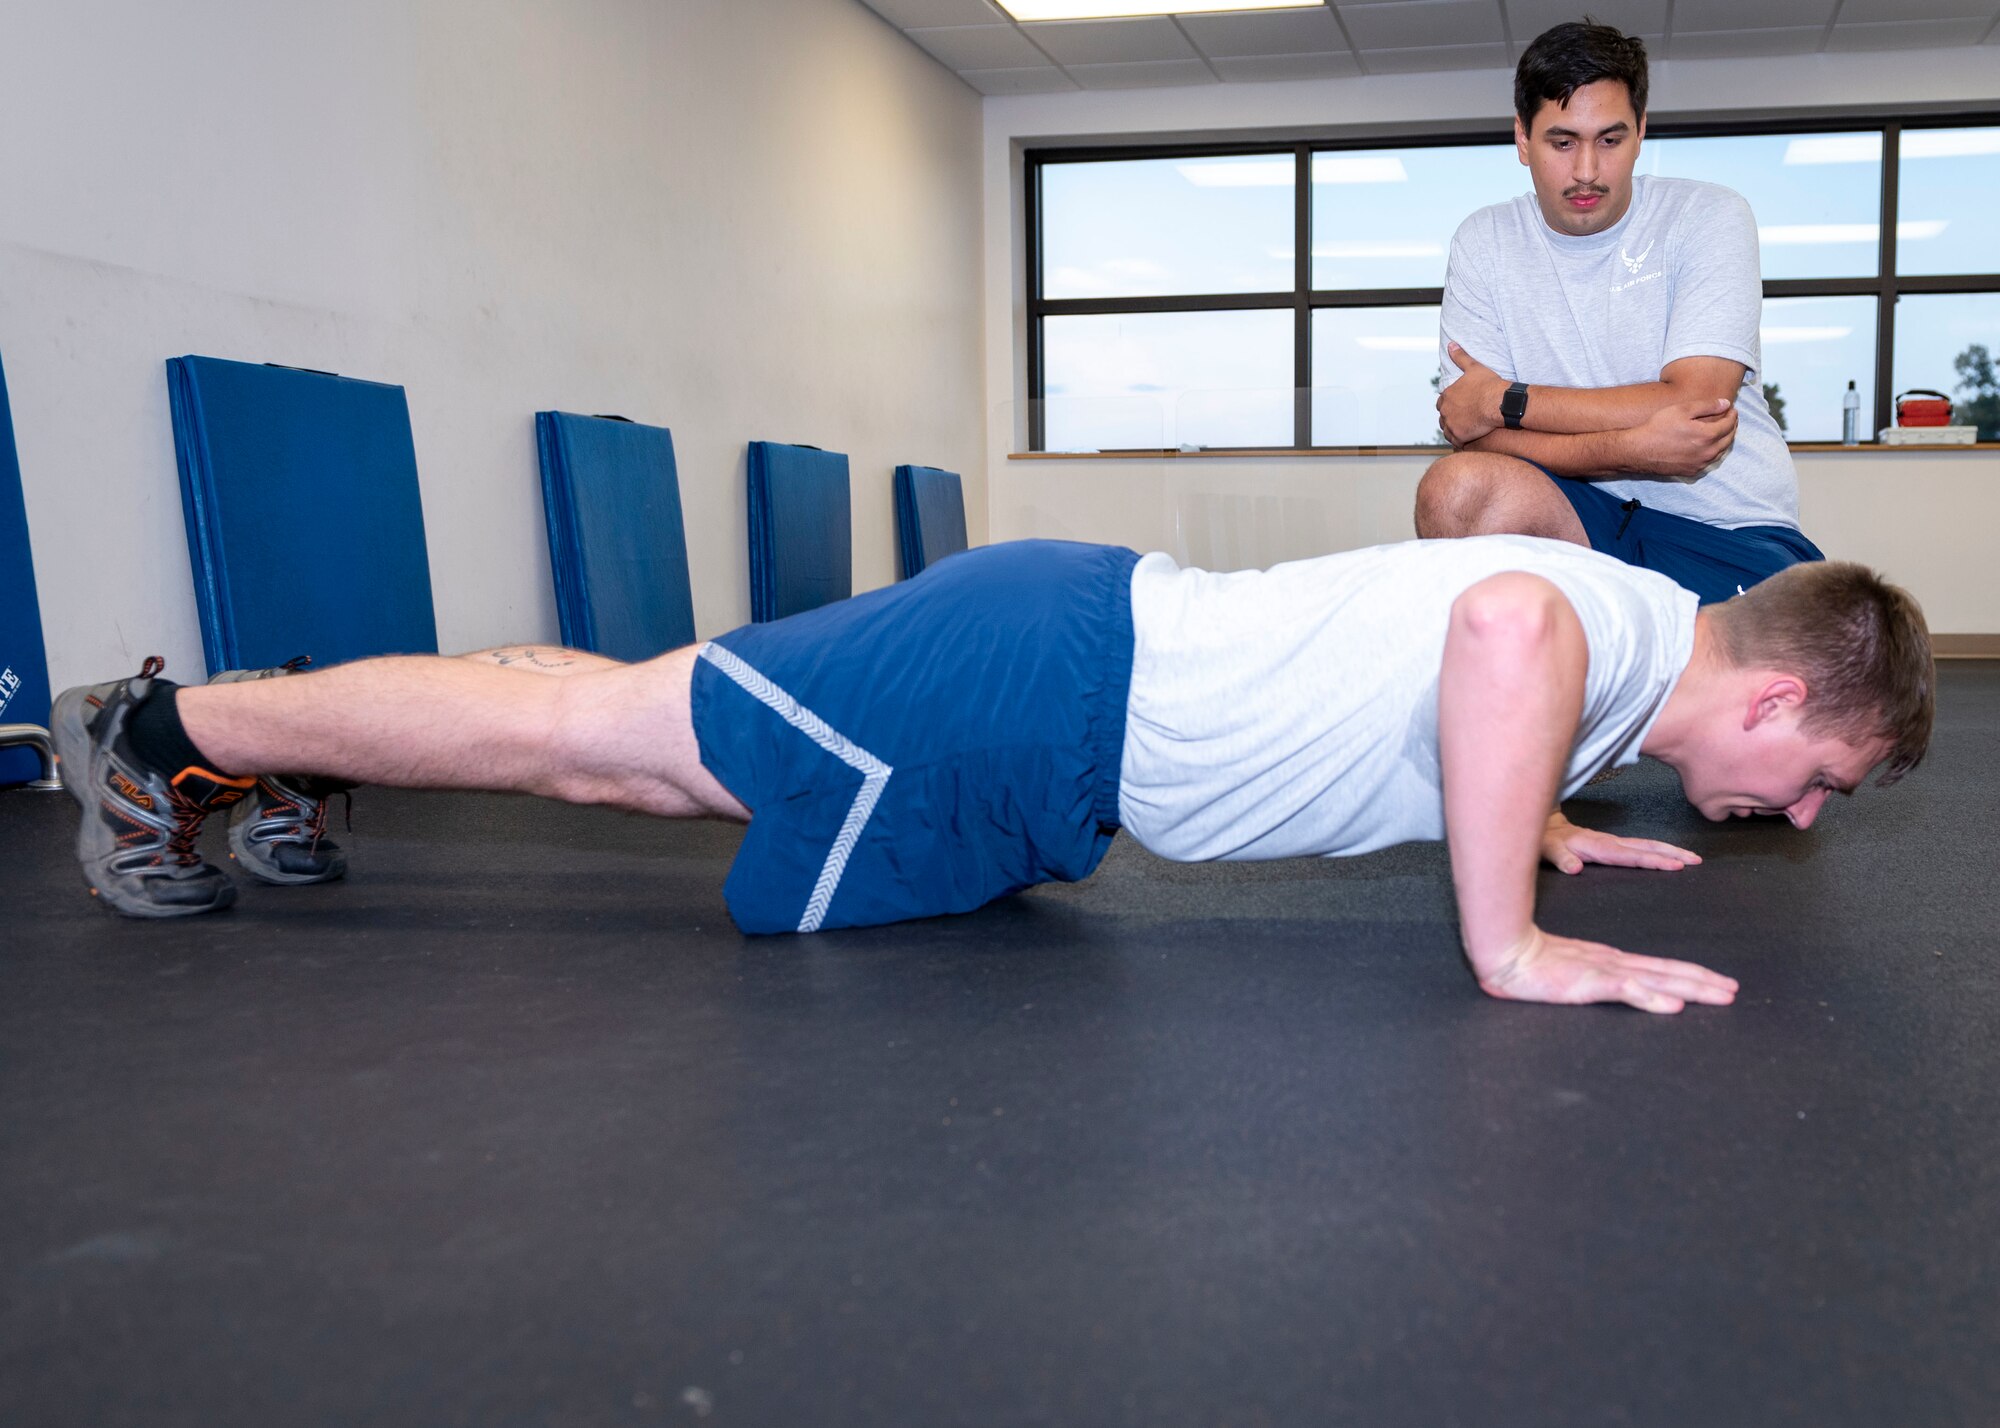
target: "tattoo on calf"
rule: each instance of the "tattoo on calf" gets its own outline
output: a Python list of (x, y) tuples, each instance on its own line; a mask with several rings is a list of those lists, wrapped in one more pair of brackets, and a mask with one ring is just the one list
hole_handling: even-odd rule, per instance
[(493, 662), (501, 666), (525, 665), (545, 669), (567, 668), (575, 664), (574, 658), (544, 659), (540, 651), (532, 646), (518, 649), (492, 651)]

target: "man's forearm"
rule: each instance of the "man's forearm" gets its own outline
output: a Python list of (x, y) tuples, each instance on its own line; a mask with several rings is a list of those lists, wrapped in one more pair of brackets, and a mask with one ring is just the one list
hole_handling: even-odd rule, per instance
[[(1559, 435), (1583, 435), (1640, 428), (1676, 404), (1734, 402), (1748, 369), (1725, 358), (1691, 357), (1669, 362), (1655, 381), (1592, 389), (1528, 383), (1525, 407), (1518, 415), (1520, 430)], [(1453, 342), (1447, 355), (1460, 374), (1442, 388), (1438, 404), (1441, 424), (1456, 444), (1462, 445), (1492, 429), (1504, 429), (1508, 379)]]
[(1508, 455), (1531, 461), (1558, 475), (1586, 479), (1599, 479), (1631, 474), (1633, 464), (1629, 432), (1609, 430), (1570, 434), (1500, 428), (1464, 445), (1461, 449)]
[(1587, 389), (1532, 385), (1522, 428), (1527, 431), (1544, 434), (1588, 435), (1613, 432), (1638, 427), (1667, 405), (1688, 398), (1688, 392), (1666, 381), (1658, 380), (1629, 386)]

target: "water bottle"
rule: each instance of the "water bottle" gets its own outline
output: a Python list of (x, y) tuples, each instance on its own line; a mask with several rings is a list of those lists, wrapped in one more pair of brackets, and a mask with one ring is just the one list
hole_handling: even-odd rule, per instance
[(1851, 379), (1842, 399), (1843, 418), (1842, 445), (1853, 446), (1860, 444), (1858, 428), (1860, 403), (1855, 381)]

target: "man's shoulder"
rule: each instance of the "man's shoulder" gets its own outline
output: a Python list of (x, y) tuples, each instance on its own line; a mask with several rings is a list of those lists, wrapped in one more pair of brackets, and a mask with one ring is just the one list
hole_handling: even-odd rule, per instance
[(1527, 195), (1476, 209), (1462, 221), (1454, 233), (1454, 244), (1489, 249), (1526, 233), (1522, 208), (1524, 202), (1532, 207), (1532, 198)]
[(1724, 185), (1702, 180), (1676, 177), (1647, 176), (1644, 180), (1649, 207), (1677, 222), (1690, 217), (1697, 221), (1726, 212), (1749, 212), (1749, 204), (1742, 194)]

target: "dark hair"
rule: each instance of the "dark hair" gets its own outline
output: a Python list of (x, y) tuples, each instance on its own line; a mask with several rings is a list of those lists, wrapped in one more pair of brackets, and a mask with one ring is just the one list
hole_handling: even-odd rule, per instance
[(1546, 100), (1565, 108), (1576, 89), (1601, 80), (1618, 80), (1627, 86), (1636, 118), (1645, 117), (1649, 72), (1643, 41), (1586, 17), (1581, 21), (1558, 24), (1537, 37), (1523, 54), (1516, 68), (1515, 109), (1524, 129), (1531, 129), (1534, 115)]
[(1891, 746), (1878, 786), (1892, 784), (1924, 757), (1933, 728), (1936, 678), (1930, 638), (1923, 614), (1913, 596), (1860, 565), (1836, 560), (1797, 564), (1761, 582), (1745, 593), (1711, 608), (1724, 653), (1736, 667), (1770, 669), (1798, 675), (1808, 686), (1801, 725), (1808, 734), (1829, 734), (1850, 742), (1883, 737)]

